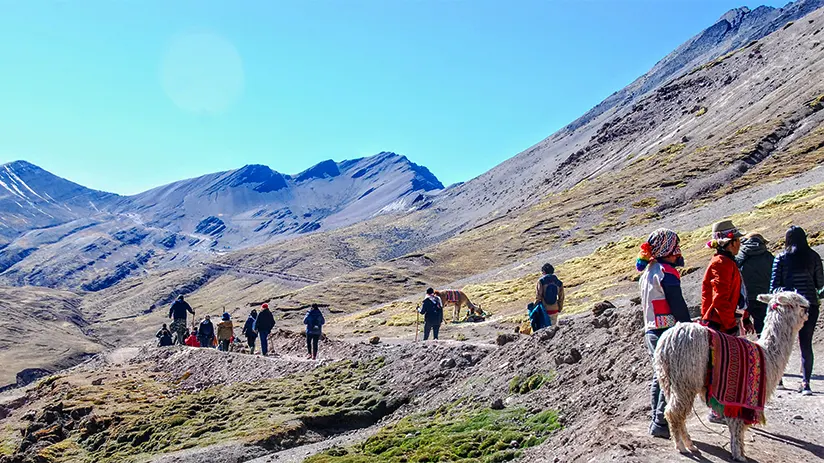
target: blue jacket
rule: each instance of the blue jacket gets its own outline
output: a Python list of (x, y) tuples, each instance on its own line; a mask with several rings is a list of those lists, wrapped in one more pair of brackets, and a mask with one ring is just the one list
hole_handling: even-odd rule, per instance
[(203, 320), (199, 326), (198, 333), (198, 337), (207, 339), (211, 340), (215, 335), (214, 326), (211, 321)]
[(183, 300), (177, 300), (171, 305), (169, 313), (169, 318), (186, 320), (187, 316), (187, 312), (193, 314), (194, 312), (188, 303)]
[(312, 335), (318, 335), (322, 334), (322, 327), (325, 323), (325, 319), (321, 311), (313, 308), (308, 311), (304, 318), (304, 323), (306, 326), (306, 333)]
[(244, 335), (248, 337), (253, 337), (257, 334), (254, 332), (256, 319), (250, 315), (245, 322), (244, 326), (242, 331)]

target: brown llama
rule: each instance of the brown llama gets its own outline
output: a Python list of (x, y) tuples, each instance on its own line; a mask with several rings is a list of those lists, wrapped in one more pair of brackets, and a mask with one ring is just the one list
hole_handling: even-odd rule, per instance
[(444, 308), (451, 303), (453, 306), (452, 322), (455, 323), (460, 320), (460, 310), (462, 306), (465, 306), (475, 314), (482, 315), (483, 313), (480, 305), (473, 304), (466, 294), (460, 290), (442, 290), (438, 291), (435, 291), (435, 295), (441, 298)]
[[(677, 451), (685, 454), (698, 451), (691, 440), (686, 428), (686, 421), (692, 409), (695, 397), (699, 394), (706, 394), (707, 365), (710, 354), (710, 329), (696, 323), (679, 323), (662, 335), (655, 351), (655, 368), (667, 402), (665, 413)], [(780, 292), (772, 295), (759, 295), (757, 300), (767, 303), (769, 307), (763, 331), (758, 343), (763, 349), (765, 370), (766, 400), (771, 397), (782, 377), (798, 333), (807, 318), (809, 303), (805, 298), (794, 292)], [(731, 452), (735, 461), (746, 461), (744, 454), (744, 434), (749, 427), (742, 419), (726, 417), (731, 437)]]

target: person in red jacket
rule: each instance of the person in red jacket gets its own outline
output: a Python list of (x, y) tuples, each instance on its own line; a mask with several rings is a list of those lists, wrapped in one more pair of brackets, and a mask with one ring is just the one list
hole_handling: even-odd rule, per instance
[(740, 238), (744, 236), (731, 221), (726, 220), (713, 224), (712, 239), (707, 245), (715, 249), (716, 253), (712, 258), (703, 278), (701, 312), (702, 324), (720, 332), (736, 336), (742, 334), (739, 328), (743, 318), (745, 330), (750, 333), (754, 329), (747, 310), (747, 301), (746, 290), (742, 281), (742, 277), (734, 258), (741, 246)]
[[(745, 330), (750, 334), (756, 331), (747, 311), (747, 294), (740, 271), (734, 258), (739, 251), (741, 246), (740, 239), (743, 235), (729, 219), (713, 224), (711, 241), (707, 243), (708, 247), (715, 249), (716, 253), (712, 258), (703, 278), (702, 288), (701, 323), (705, 326), (725, 334), (736, 336), (743, 335), (741, 331), (742, 319)], [(718, 413), (711, 409), (709, 421), (716, 424), (724, 424), (727, 422)]]
[(197, 328), (194, 328), (190, 335), (186, 338), (185, 343), (185, 345), (192, 347), (200, 347), (200, 344), (198, 340), (198, 332)]

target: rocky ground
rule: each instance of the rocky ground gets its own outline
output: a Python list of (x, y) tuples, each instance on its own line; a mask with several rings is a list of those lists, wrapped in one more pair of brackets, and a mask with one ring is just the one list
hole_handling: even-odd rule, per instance
[[(303, 359), (303, 337), (283, 330), (272, 337), (275, 355), (268, 358), (202, 349), (149, 347), (118, 349), (2, 399), (0, 437), (0, 462), (134, 461), (177, 462), (298, 462), (310, 457), (311, 462), (398, 461), (622, 461), (655, 462), (689, 460), (676, 454), (672, 443), (647, 436), (649, 359), (642, 342), (642, 318), (636, 306), (610, 309), (597, 317), (589, 313), (563, 318), (560, 326), (530, 336), (504, 332), (490, 323), (481, 341), (411, 342), (407, 339), (386, 339), (375, 345), (331, 339), (323, 342), (320, 362)], [(768, 425), (752, 430), (747, 452), (752, 461), (775, 462), (824, 458), (820, 428), (824, 420), (824, 396), (803, 397), (791, 390), (779, 390), (768, 406)], [(712, 424), (710, 433), (694, 417), (688, 426), (703, 455), (697, 461), (728, 461), (726, 429)], [(788, 389), (797, 386), (798, 358), (792, 358), (784, 379)], [(814, 378), (813, 390), (824, 390), (820, 365)], [(819, 328), (815, 351), (824, 356), (824, 336)], [(703, 417), (707, 408), (697, 402), (697, 413)], [(436, 460), (421, 459), (426, 453), (438, 455)]]

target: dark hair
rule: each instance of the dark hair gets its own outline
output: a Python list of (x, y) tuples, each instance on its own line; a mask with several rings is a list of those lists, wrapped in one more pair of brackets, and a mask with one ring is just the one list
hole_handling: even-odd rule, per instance
[(542, 267), (541, 269), (544, 274), (550, 275), (554, 273), (554, 267), (550, 264), (549, 263), (545, 263)]
[(252, 309), (252, 312), (251, 310), (250, 315), (253, 317), (251, 318), (255, 318), (257, 317), (257, 313), (256, 309)]
[(808, 243), (806, 233), (801, 227), (795, 226), (791, 226), (787, 231), (785, 237), (785, 253), (788, 258), (788, 262), (792, 265), (806, 265), (812, 257), (812, 251)]
[(311, 305), (312, 309), (318, 309), (318, 305), (315, 303), (314, 303)]
[(426, 290), (426, 294), (429, 295), (434, 294), (434, 289), (430, 287)]
[(178, 295), (177, 299), (180, 300), (184, 300), (184, 296), (185, 295), (181, 294), (179, 295)]

